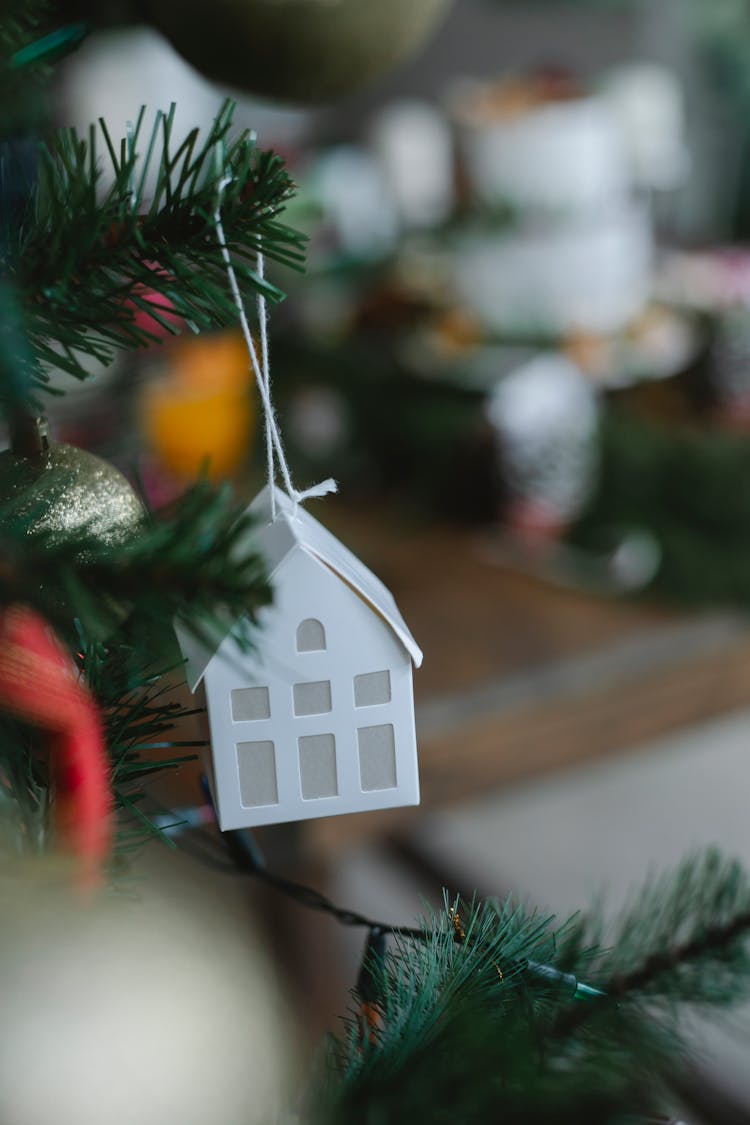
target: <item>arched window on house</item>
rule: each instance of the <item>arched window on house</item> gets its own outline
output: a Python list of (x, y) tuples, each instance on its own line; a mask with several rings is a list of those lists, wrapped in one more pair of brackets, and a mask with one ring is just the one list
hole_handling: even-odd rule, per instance
[(322, 651), (326, 649), (326, 638), (324, 626), (319, 620), (310, 618), (302, 621), (297, 629), (297, 652), (303, 652)]

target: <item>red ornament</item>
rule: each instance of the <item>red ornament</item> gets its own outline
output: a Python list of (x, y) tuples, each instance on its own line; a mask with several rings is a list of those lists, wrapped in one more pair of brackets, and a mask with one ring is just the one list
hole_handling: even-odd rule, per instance
[[(166, 341), (181, 333), (185, 323), (184, 319), (175, 312), (174, 305), (170, 298), (163, 293), (150, 288), (147, 284), (139, 283), (134, 286), (132, 294), (126, 303), (132, 313), (133, 322), (139, 330), (148, 334), (156, 341)], [(155, 277), (168, 278), (168, 273), (156, 262), (144, 262), (147, 267)]]
[(46, 621), (28, 607), (15, 604), (0, 613), (0, 708), (47, 733), (54, 786), (54, 816), (56, 832), (63, 847), (81, 861), (81, 886), (90, 890), (100, 881), (102, 861), (108, 852), (111, 840), (109, 768), (98, 710), (74, 663)]

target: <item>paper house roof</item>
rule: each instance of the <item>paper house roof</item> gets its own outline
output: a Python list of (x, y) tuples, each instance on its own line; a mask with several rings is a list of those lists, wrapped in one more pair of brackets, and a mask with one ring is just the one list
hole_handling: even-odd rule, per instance
[[(282, 490), (275, 488), (276, 518), (272, 523), (270, 486), (266, 486), (247, 509), (256, 517), (257, 526), (253, 529), (251, 543), (263, 558), (270, 578), (293, 550), (302, 550), (325, 565), (350, 587), (386, 622), (403, 645), (417, 668), (421, 665), (423, 655), (402, 617), (392, 595), (378, 578), (330, 532), (299, 505), (295, 513), (293, 502)], [(186, 674), (191, 691), (195, 691), (219, 646), (208, 648), (184, 628), (177, 626), (177, 635), (186, 663)], [(228, 633), (235, 622), (228, 622)]]

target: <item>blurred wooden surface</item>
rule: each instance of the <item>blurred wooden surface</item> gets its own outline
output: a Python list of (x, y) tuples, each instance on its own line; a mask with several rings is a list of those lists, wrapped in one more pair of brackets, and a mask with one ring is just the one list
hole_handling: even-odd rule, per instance
[(508, 677), (560, 658), (583, 654), (678, 620), (677, 614), (648, 605), (596, 598), (584, 593), (563, 590), (511, 571), (501, 569), (483, 559), (480, 534), (474, 529), (405, 523), (391, 515), (349, 510), (330, 502), (324, 517), (329, 526), (380, 578), (393, 593), (410, 628), (425, 655), (424, 664), (414, 677), (417, 703)]
[[(332, 528), (388, 585), (425, 656), (423, 667), (414, 674), (423, 809), (448, 805), (531, 776), (565, 768), (587, 759), (636, 748), (647, 740), (750, 703), (750, 629), (742, 614), (678, 612), (640, 600), (608, 599), (557, 587), (486, 561), (474, 530), (399, 523), (331, 505), (325, 515)], [(413, 809), (387, 813), (341, 817), (309, 822), (310, 835), (324, 851), (345, 839), (402, 828), (414, 817)]]

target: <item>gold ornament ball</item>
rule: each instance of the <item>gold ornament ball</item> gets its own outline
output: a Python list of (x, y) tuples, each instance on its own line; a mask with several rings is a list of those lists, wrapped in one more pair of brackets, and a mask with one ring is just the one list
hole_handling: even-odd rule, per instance
[(0, 502), (4, 518), (28, 519), (30, 535), (49, 534), (52, 544), (88, 533), (105, 544), (118, 541), (137, 528), (144, 515), (143, 505), (127, 480), (115, 467), (95, 455), (71, 445), (51, 443), (36, 456), (21, 456), (9, 450), (0, 453)]
[(320, 103), (348, 95), (390, 71), (420, 47), (447, 7), (450, 0), (212, 0), (142, 0), (141, 11), (187, 60), (207, 77), (256, 95), (299, 104)]

